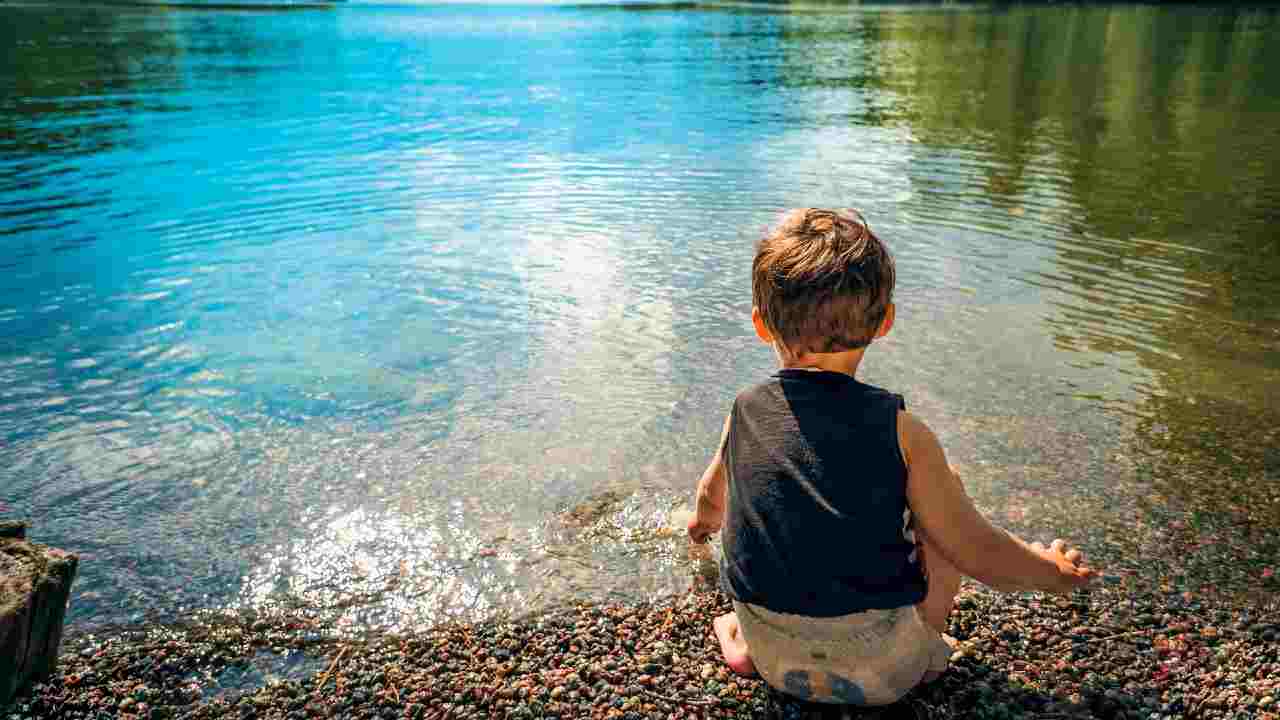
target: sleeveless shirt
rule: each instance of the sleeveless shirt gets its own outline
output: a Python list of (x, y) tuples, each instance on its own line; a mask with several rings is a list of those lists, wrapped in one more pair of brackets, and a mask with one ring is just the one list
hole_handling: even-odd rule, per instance
[(906, 494), (907, 468), (898, 442), (897, 413), (906, 407), (902, 397), (837, 372), (783, 369), (761, 384), (740, 393), (734, 403), (722, 457), (728, 474), (727, 506), (723, 537), (722, 584), (731, 598), (775, 611), (817, 617), (833, 617), (873, 609), (888, 609), (922, 602), (928, 588), (920, 567)]

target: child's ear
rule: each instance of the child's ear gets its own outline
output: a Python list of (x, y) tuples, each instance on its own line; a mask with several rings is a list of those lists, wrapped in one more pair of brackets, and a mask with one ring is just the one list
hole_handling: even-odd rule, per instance
[(886, 336), (891, 330), (894, 324), (896, 313), (896, 309), (895, 304), (891, 302), (887, 307), (885, 315), (875, 336), (877, 338)]
[(763, 317), (758, 307), (753, 306), (752, 313), (752, 322), (757, 336), (763, 343), (773, 345), (773, 337), (764, 322)]

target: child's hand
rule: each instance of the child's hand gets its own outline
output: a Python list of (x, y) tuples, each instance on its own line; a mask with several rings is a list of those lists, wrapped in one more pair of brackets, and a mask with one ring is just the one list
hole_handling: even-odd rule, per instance
[(1043, 557), (1057, 564), (1059, 572), (1057, 587), (1053, 588), (1052, 592), (1068, 593), (1072, 590), (1085, 587), (1099, 574), (1096, 570), (1084, 565), (1084, 553), (1078, 549), (1068, 549), (1067, 543), (1061, 539), (1055, 539), (1047, 549), (1041, 543), (1033, 543), (1029, 546)]
[(687, 530), (690, 541), (699, 545), (707, 542), (711, 535), (719, 531), (723, 525), (726, 505), (727, 474), (723, 460), (724, 449), (728, 436), (730, 424), (730, 417), (726, 417), (720, 443), (720, 447), (700, 479), (694, 500), (694, 514), (687, 524)]
[(690, 541), (696, 544), (700, 544), (708, 542), (711, 536), (721, 529), (723, 513), (703, 512), (701, 507), (688, 521), (687, 531)]
[[(672, 512), (670, 518), (671, 525), (673, 529), (681, 525), (685, 526), (691, 540), (696, 543), (705, 542), (710, 534), (715, 532), (719, 528), (712, 528), (707, 521), (699, 522), (696, 512), (682, 508)], [(695, 528), (707, 528), (703, 531), (699, 531), (698, 537), (702, 539), (695, 539)]]

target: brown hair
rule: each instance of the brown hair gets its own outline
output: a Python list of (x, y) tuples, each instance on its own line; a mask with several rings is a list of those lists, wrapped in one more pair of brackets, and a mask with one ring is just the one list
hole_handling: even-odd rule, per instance
[(791, 353), (830, 353), (862, 348), (869, 345), (883, 321), (891, 300), (896, 278), (894, 262), (886, 246), (875, 236), (857, 210), (830, 210), (807, 208), (788, 212), (778, 227), (760, 242), (752, 266), (753, 302), (770, 332)]

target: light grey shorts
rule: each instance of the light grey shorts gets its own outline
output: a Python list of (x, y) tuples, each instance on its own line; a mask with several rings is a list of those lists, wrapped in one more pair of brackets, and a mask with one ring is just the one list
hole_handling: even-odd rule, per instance
[(804, 701), (858, 705), (883, 705), (895, 702), (921, 681), (927, 671), (945, 671), (952, 651), (943, 636), (927, 624), (915, 606), (868, 611), (830, 618), (813, 617), (775, 612), (756, 605), (734, 602), (735, 611), (752, 661), (766, 683)]

